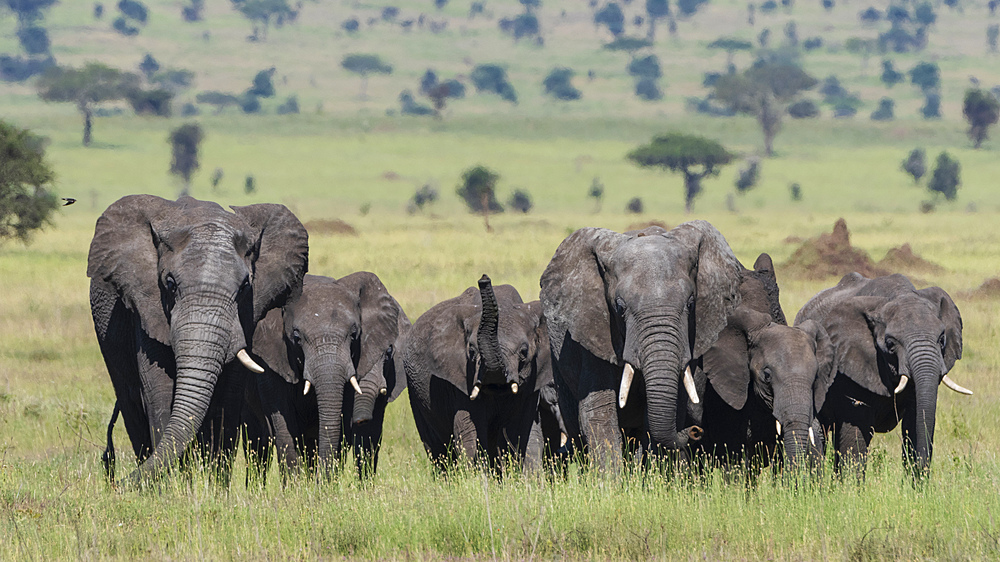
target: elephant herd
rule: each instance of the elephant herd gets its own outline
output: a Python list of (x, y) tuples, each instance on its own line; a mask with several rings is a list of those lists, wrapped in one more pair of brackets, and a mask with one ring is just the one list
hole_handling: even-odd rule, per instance
[(706, 221), (691, 221), (668, 231), (658, 226), (624, 233), (598, 228), (581, 228), (561, 242), (540, 279), (540, 301), (525, 303), (512, 285), (493, 285), (487, 274), (460, 295), (435, 305), (412, 323), (375, 274), (360, 271), (338, 279), (308, 275), (308, 232), (283, 205), (259, 204), (225, 210), (213, 202), (134, 195), (117, 200), (98, 219), (87, 263), (95, 331), (116, 395), (103, 462), (114, 478), (113, 427), (120, 413), (139, 465), (127, 481), (140, 485), (200, 456), (226, 477), (241, 440), (251, 466), (248, 473), (263, 480), (273, 448), (284, 479), (297, 469), (329, 476), (352, 446), (360, 477), (372, 476), (377, 468), (385, 408), (406, 389), (418, 434), (431, 460), (440, 468), (476, 462), (501, 475), (508, 469), (564, 471), (571, 457), (597, 471), (616, 474), (628, 463), (644, 467), (659, 459), (758, 471), (766, 465), (817, 470), (830, 434), (836, 468), (863, 474), (867, 450), (874, 432), (888, 432), (902, 421), (903, 461), (917, 480), (930, 474), (938, 384), (971, 395), (946, 375), (962, 354), (962, 318), (950, 296), (937, 286), (919, 290), (902, 274), (870, 279), (854, 273), (813, 297), (787, 325), (771, 258), (762, 253), (750, 270), (739, 262), (721, 233)]

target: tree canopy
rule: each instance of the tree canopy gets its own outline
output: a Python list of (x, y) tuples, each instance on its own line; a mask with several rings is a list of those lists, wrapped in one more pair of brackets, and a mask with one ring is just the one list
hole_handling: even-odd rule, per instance
[(487, 218), (490, 212), (497, 213), (503, 212), (503, 207), (496, 198), (495, 187), (500, 175), (486, 166), (478, 165), (464, 171), (462, 175), (462, 181), (456, 192), (465, 202), (471, 212), (482, 214), (487, 231), (492, 231)]
[(291, 8), (286, 0), (231, 0), (233, 7), (252, 23), (253, 33), (249, 38), (251, 41), (266, 40), (268, 29), (272, 22), (280, 25), (287, 19), (291, 19), (297, 16), (297, 11)]
[(171, 144), (172, 156), (169, 172), (181, 178), (185, 186), (184, 191), (185, 195), (189, 191), (191, 176), (200, 166), (198, 155), (200, 144), (204, 137), (204, 133), (199, 125), (195, 123), (189, 123), (172, 130), (167, 141)]
[(393, 70), (392, 66), (386, 63), (376, 54), (363, 54), (356, 53), (346, 55), (342, 60), (341, 67), (362, 77), (362, 82), (360, 96), (362, 99), (366, 98), (367, 79), (370, 74), (391, 74)]
[(997, 123), (1000, 116), (1000, 103), (991, 92), (978, 89), (969, 89), (965, 95), (963, 105), (963, 113), (970, 126), (968, 133), (969, 138), (974, 142), (974, 148), (979, 149), (983, 141), (988, 138), (988, 131), (991, 126)]
[(54, 102), (75, 103), (85, 119), (83, 142), (85, 146), (90, 144), (94, 104), (123, 99), (132, 91), (138, 88), (139, 79), (137, 75), (112, 68), (100, 63), (88, 63), (82, 68), (54, 67), (45, 72), (35, 84), (40, 97), (45, 101)]
[(703, 178), (717, 175), (721, 167), (731, 162), (735, 156), (717, 142), (700, 136), (677, 133), (670, 133), (656, 137), (648, 144), (638, 147), (627, 154), (629, 160), (642, 167), (656, 167), (683, 174), (685, 179), (685, 208), (688, 213), (692, 210), (694, 198), (701, 192), (701, 182)]
[(45, 158), (45, 139), (0, 120), (0, 154), (2, 158), (0, 168), (0, 240), (14, 238), (27, 242), (34, 231), (49, 223), (51, 215), (58, 205), (56, 196), (46, 189), (55, 176)]
[(937, 158), (936, 165), (929, 182), (927, 186), (930, 191), (936, 195), (939, 194), (944, 196), (947, 201), (954, 201), (957, 197), (957, 192), (958, 188), (961, 184), (960, 173), (961, 168), (959, 162), (951, 157), (947, 152), (941, 152)]

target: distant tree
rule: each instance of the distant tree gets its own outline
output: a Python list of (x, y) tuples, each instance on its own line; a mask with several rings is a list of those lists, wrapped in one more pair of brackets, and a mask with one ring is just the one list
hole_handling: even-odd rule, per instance
[(708, 2), (708, 0), (677, 0), (677, 5), (679, 12), (682, 17), (689, 17), (695, 14), (702, 5)]
[(968, 133), (969, 138), (974, 142), (974, 148), (979, 149), (983, 141), (988, 138), (988, 131), (991, 126), (997, 123), (1000, 116), (1000, 103), (991, 92), (979, 89), (970, 89), (966, 91), (963, 103), (963, 113), (970, 126)]
[(889, 121), (894, 119), (894, 100), (888, 97), (884, 97), (879, 100), (879, 105), (876, 110), (874, 110), (870, 116), (871, 120), (878, 121)]
[(268, 98), (272, 97), (276, 94), (272, 79), (276, 71), (276, 67), (271, 68), (259, 71), (252, 80), (252, 85), (247, 91), (249, 93), (259, 97)]
[(950, 157), (947, 152), (943, 152), (938, 155), (935, 168), (928, 184), (928, 189), (936, 196), (940, 195), (949, 201), (954, 201), (957, 197), (957, 189), (961, 185), (960, 172), (961, 169), (958, 161)]
[(727, 67), (733, 66), (733, 58), (736, 51), (751, 51), (753, 47), (749, 41), (739, 39), (730, 37), (720, 37), (708, 44), (708, 48), (713, 49), (721, 49), (726, 51), (727, 55)]
[(606, 27), (611, 34), (617, 38), (624, 32), (624, 22), (625, 20), (624, 13), (619, 5), (615, 2), (610, 2), (594, 14), (594, 25)]
[(248, 175), (245, 177), (244, 188), (246, 194), (251, 194), (255, 192), (257, 188), (255, 178), (253, 175)]
[(15, 238), (24, 242), (29, 241), (32, 233), (50, 223), (50, 217), (58, 206), (57, 197), (46, 188), (54, 179), (53, 171), (45, 158), (46, 140), (31, 133), (0, 120), (0, 152), (3, 156), (0, 165), (0, 241)]
[(598, 176), (595, 176), (592, 181), (587, 195), (595, 200), (595, 213), (600, 213), (605, 187)]
[(189, 0), (191, 4), (182, 7), (182, 17), (185, 22), (194, 22), (202, 20), (202, 12), (204, 8), (204, 0)]
[(357, 18), (351, 18), (346, 20), (341, 24), (341, 28), (350, 33), (354, 33), (358, 31), (360, 27), (360, 24)]
[(533, 203), (530, 194), (526, 191), (518, 189), (514, 191), (508, 203), (511, 208), (524, 214), (528, 213), (533, 207)]
[(835, 3), (834, 0), (821, 0), (821, 4), (825, 10), (829, 12), (830, 11), (835, 7)]
[(87, 63), (83, 68), (53, 67), (36, 81), (36, 89), (43, 100), (50, 102), (74, 103), (84, 118), (83, 146), (89, 146), (91, 142), (94, 106), (101, 103), (123, 99), (128, 93), (137, 87), (138, 76), (115, 69), (99, 63)]
[(647, 56), (633, 59), (628, 65), (627, 70), (630, 75), (636, 78), (646, 78), (657, 79), (662, 76), (662, 72), (658, 57), (654, 53)]
[(213, 190), (216, 190), (224, 176), (224, 172), (222, 168), (217, 167), (213, 172), (210, 181)]
[(914, 10), (914, 20), (919, 24), (923, 26), (929, 26), (935, 24), (937, 17), (936, 13), (935, 13), (931, 4), (925, 2), (916, 6)]
[(46, 29), (39, 26), (32, 25), (18, 29), (17, 36), (19, 41), (26, 53), (30, 55), (38, 55), (48, 53), (51, 45)]
[(521, 5), (529, 12), (535, 10), (541, 6), (541, 0), (519, 0)]
[(940, 108), (940, 94), (933, 92), (925, 94), (925, 103), (920, 109), (921, 115), (926, 119), (936, 119), (941, 117)]
[(372, 74), (391, 74), (393, 69), (392, 66), (382, 61), (378, 55), (372, 54), (348, 54), (342, 59), (341, 66), (345, 69), (353, 73), (360, 75), (362, 79), (360, 94), (360, 99), (367, 99), (366, 93), (368, 77)]
[(656, 79), (648, 77), (642, 77), (637, 80), (635, 86), (635, 95), (641, 99), (648, 101), (656, 101), (662, 99), (663, 93), (658, 84)]
[(298, 100), (296, 95), (291, 95), (286, 98), (286, 100), (276, 108), (276, 113), (279, 115), (298, 114), (300, 111)]
[(873, 7), (869, 7), (861, 12), (859, 12), (858, 17), (861, 22), (867, 24), (873, 24), (877, 23), (882, 19), (883, 15), (881, 11)]
[(758, 34), (757, 38), (758, 44), (760, 48), (764, 49), (768, 48), (770, 36), (770, 28), (765, 28)]
[(493, 64), (482, 64), (476, 66), (470, 75), (470, 78), (477, 92), (497, 93), (504, 100), (517, 105), (518, 100), (516, 92), (507, 78), (506, 71), (503, 67)]
[(173, 92), (164, 89), (156, 88), (147, 90), (137, 87), (129, 90), (125, 97), (135, 113), (140, 116), (144, 114), (165, 117), (169, 117), (172, 113), (172, 101), (174, 96)]
[(160, 65), (150, 53), (146, 53), (143, 59), (138, 66), (139, 69), (145, 77), (149, 81), (155, 73), (160, 69)]
[(563, 67), (558, 67), (551, 70), (542, 83), (545, 94), (549, 95), (557, 99), (565, 101), (579, 100), (583, 93), (572, 85), (571, 80), (575, 74), (572, 69)]
[(43, 19), (43, 11), (47, 9), (58, 2), (58, 0), (0, 0), (0, 9), (5, 9), (13, 13), (17, 18), (19, 27), (28, 27), (33, 23)]
[(819, 110), (815, 102), (807, 99), (803, 99), (789, 105), (786, 112), (793, 118), (798, 119), (813, 118), (819, 116)]
[(439, 80), (436, 72), (432, 69), (427, 69), (420, 79), (420, 86), (419, 90), (421, 94), (428, 95), (433, 88), (438, 85)]
[(465, 86), (456, 80), (450, 80), (436, 84), (427, 94), (432, 102), (434, 110), (434, 114), (437, 119), (442, 119), (442, 113), (445, 108), (449, 98), (459, 98), (464, 97)]
[(118, 9), (126, 16), (143, 24), (146, 24), (148, 20), (148, 9), (143, 3), (136, 0), (120, 0), (117, 5)]
[(638, 197), (634, 197), (628, 201), (626, 205), (626, 212), (633, 214), (640, 214), (644, 212), (644, 205), (642, 199)]
[(651, 47), (653, 43), (646, 39), (624, 36), (619, 36), (609, 43), (604, 44), (602, 48), (613, 51), (626, 51), (632, 58), (638, 50), (645, 48)]
[(98, 20), (102, 18), (104, 13), (104, 7), (102, 3), (96, 2), (93, 7), (93, 15), (94, 19), (98, 19)]
[(919, 183), (920, 179), (926, 174), (925, 151), (921, 148), (914, 148), (901, 163), (901, 169), (912, 177), (915, 184)]
[(526, 12), (511, 18), (504, 18), (499, 21), (499, 27), (505, 33), (513, 37), (517, 41), (525, 37), (537, 36), (540, 31), (540, 27), (538, 19), (536, 15), (530, 12)]
[(796, 202), (801, 201), (802, 197), (802, 192), (801, 187), (799, 183), (793, 183), (789, 185), (790, 196), (791, 200)]
[(261, 112), (261, 105), (259, 97), (248, 91), (245, 92), (237, 98), (237, 103), (243, 113), (248, 114), (255, 114)]
[(790, 21), (786, 23), (784, 28), (784, 32), (787, 44), (791, 47), (797, 47), (799, 42), (797, 31), (797, 27), (794, 21)]
[(649, 23), (647, 34), (647, 39), (651, 42), (655, 41), (656, 27), (657, 21), (667, 17), (671, 14), (669, 0), (645, 0), (645, 8)]
[(439, 197), (439, 193), (436, 187), (430, 184), (425, 184), (416, 190), (411, 200), (415, 209), (422, 210), (426, 206), (432, 204), (437, 201)]
[(382, 9), (381, 16), (382, 20), (388, 22), (392, 22), (398, 17), (399, 13), (399, 8), (395, 6), (387, 6)]
[(772, 13), (777, 10), (778, 4), (773, 0), (766, 0), (760, 4), (760, 11), (763, 13), (768, 14)]
[(280, 25), (287, 19), (294, 18), (298, 13), (288, 5), (287, 0), (230, 0), (234, 9), (241, 13), (245, 19), (249, 20), (252, 26), (252, 35), (247, 38), (251, 41), (266, 41), (268, 30), (272, 22)]
[(757, 184), (759, 177), (760, 162), (755, 158), (749, 160), (746, 167), (739, 170), (738, 176), (735, 185), (738, 194), (742, 195), (754, 188)]
[(462, 182), (456, 192), (465, 202), (470, 211), (483, 215), (485, 227), (488, 232), (492, 231), (488, 221), (489, 213), (503, 213), (503, 208), (497, 200), (495, 192), (496, 183), (500, 178), (499, 174), (484, 166), (480, 165), (463, 171)]
[(131, 37), (136, 35), (140, 32), (139, 28), (130, 24), (128, 19), (123, 16), (119, 16), (113, 21), (112, 26), (113, 29), (120, 34), (127, 37)]
[(407, 89), (401, 92), (399, 98), (398, 97), (401, 107), (401, 114), (406, 115), (413, 115), (418, 116), (431, 115), (435, 113), (435, 111), (429, 107), (419, 104), (415, 99), (411, 91)]
[(700, 136), (675, 133), (671, 133), (654, 138), (649, 144), (641, 146), (629, 152), (627, 158), (634, 163), (642, 167), (657, 167), (684, 175), (685, 195), (685, 208), (688, 213), (692, 210), (695, 197), (702, 191), (701, 182), (703, 178), (717, 175), (721, 166), (728, 164), (735, 157), (720, 144), (714, 141)]
[(896, 84), (902, 82), (905, 78), (903, 74), (895, 70), (892, 60), (882, 60), (882, 67), (883, 69), (879, 79), (889, 88), (891, 88)]
[(196, 99), (197, 102), (212, 105), (216, 107), (215, 111), (216, 115), (228, 107), (234, 106), (239, 104), (239, 98), (233, 94), (215, 91), (205, 91), (197, 94)]
[(190, 88), (193, 84), (195, 74), (191, 71), (183, 69), (177, 69), (169, 68), (157, 72), (151, 77), (150, 82), (157, 85), (163, 89), (169, 90), (175, 93)]
[(818, 82), (798, 66), (787, 64), (762, 64), (753, 66), (742, 73), (723, 76), (715, 85), (714, 94), (716, 98), (730, 106), (734, 111), (755, 116), (763, 132), (766, 155), (773, 156), (773, 140), (781, 127), (783, 114), (787, 111), (788, 105), (794, 102), (801, 92), (813, 88)]
[(926, 94), (932, 91), (936, 91), (940, 85), (940, 71), (937, 63), (920, 62), (909, 71), (911, 84), (917, 86)]
[(867, 69), (870, 57), (878, 48), (878, 42), (874, 39), (868, 39), (857, 37), (850, 37), (844, 44), (844, 48), (850, 53), (861, 57), (862, 65), (862, 69)]
[(171, 131), (169, 141), (172, 151), (172, 157), (169, 172), (182, 180), (184, 184), (182, 194), (188, 194), (190, 190), (190, 183), (192, 175), (200, 166), (198, 155), (200, 144), (204, 137), (201, 127), (195, 123), (187, 123)]
[(986, 34), (987, 44), (989, 51), (995, 53), (998, 49), (998, 38), (1000, 38), (1000, 24), (990, 24), (987, 28)]

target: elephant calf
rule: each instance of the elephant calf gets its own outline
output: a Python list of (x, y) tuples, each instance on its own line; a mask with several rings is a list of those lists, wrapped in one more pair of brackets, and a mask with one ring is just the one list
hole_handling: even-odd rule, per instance
[(258, 326), (253, 343), (253, 354), (264, 369), (248, 394), (251, 415), (247, 417), (248, 452), (254, 456), (260, 470), (265, 471), (271, 443), (275, 444), (283, 469), (296, 470), (304, 462), (313, 467), (318, 462), (328, 473), (340, 459), (342, 441), (352, 444), (360, 477), (373, 475), (377, 466), (384, 413), (387, 403), (398, 397), (406, 386), (405, 378), (397, 369), (397, 343), (409, 329), (410, 323), (402, 309), (373, 273), (358, 272), (339, 279), (306, 275), (301, 293), (282, 308), (271, 311)]
[(409, 388), (409, 398), (419, 435), (431, 459), (441, 468), (458, 460), (461, 455), (474, 462), (484, 453), (491, 468), (499, 470), (508, 454), (530, 471), (541, 466), (546, 448), (551, 454), (565, 444), (565, 435), (554, 389), (547, 333), (539, 302), (523, 303), (516, 289), (506, 284), (493, 288), (488, 276), (479, 280), (479, 289), (470, 288), (457, 297), (435, 305), (416, 321), (405, 343), (402, 360)]
[(963, 394), (972, 394), (946, 376), (962, 354), (962, 321), (959, 310), (947, 293), (938, 286), (917, 290), (905, 276), (898, 274), (871, 279), (854, 272), (844, 276), (836, 286), (820, 292), (804, 305), (796, 317), (797, 326), (808, 320), (816, 321), (826, 329), (835, 348), (836, 374), (828, 387), (818, 391), (821, 421), (826, 428), (832, 429), (836, 455), (835, 467), (839, 470), (846, 461), (858, 468), (863, 476), (867, 450), (874, 432), (889, 432), (902, 420), (904, 460), (916, 479), (928, 476), (932, 453), (938, 384), (943, 382), (951, 389)]

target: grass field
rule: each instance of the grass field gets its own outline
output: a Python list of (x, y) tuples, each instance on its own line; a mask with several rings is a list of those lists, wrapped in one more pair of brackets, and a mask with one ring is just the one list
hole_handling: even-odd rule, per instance
[[(891, 56), (903, 72), (922, 59), (941, 65), (944, 120), (924, 121), (915, 115), (922, 96), (908, 83), (887, 91), (878, 80), (879, 55), (867, 63), (842, 49), (847, 37), (876, 35), (856, 22), (867, 3), (841, 2), (829, 13), (816, 2), (800, 2), (746, 25), (744, 1), (713, 0), (668, 39), (663, 22), (655, 51), (663, 62), (665, 100), (650, 105), (634, 98), (625, 55), (598, 48), (611, 37), (594, 29), (586, 2), (545, 2), (539, 12), (546, 41), (544, 49), (499, 35), (496, 20), (522, 10), (514, 0), (487, 3), (493, 19), (467, 19), (469, 3), (452, 0), (438, 13), (429, 2), (398, 1), (402, 20), (422, 13), (449, 26), (439, 35), (366, 21), (390, 3), (306, 2), (297, 24), (271, 29), (267, 42), (247, 43), (250, 27), (222, 1), (208, 2), (204, 23), (179, 24), (179, 1), (150, 0), (151, 23), (134, 39), (110, 32), (111, 16), (95, 23), (90, 2), (61, 2), (45, 18), (59, 63), (78, 65), (92, 59), (131, 69), (150, 51), (166, 66), (194, 69), (197, 85), (178, 99), (183, 103), (202, 90), (242, 91), (259, 69), (276, 65), (278, 99), (265, 101), (265, 115), (245, 116), (234, 110), (196, 117), (206, 134), (191, 194), (225, 204), (284, 202), (304, 221), (339, 218), (357, 228), (357, 237), (312, 233), (309, 272), (337, 277), (359, 270), (375, 271), (413, 320), (434, 304), (458, 294), (485, 273), (535, 299), (540, 275), (561, 239), (580, 226), (621, 229), (654, 219), (672, 226), (693, 218), (706, 218), (720, 229), (744, 265), (766, 250), (775, 258), (785, 314), (790, 318), (814, 293), (837, 280), (809, 281), (783, 276), (782, 266), (798, 245), (786, 240), (816, 236), (844, 216), (855, 244), (877, 260), (903, 242), (946, 271), (915, 276), (950, 292), (963, 314), (965, 351), (951, 376), (976, 392), (970, 397), (940, 391), (932, 481), (913, 489), (901, 469), (899, 431), (875, 437), (866, 483), (840, 482), (827, 469), (821, 481), (795, 484), (767, 476), (751, 491), (717, 473), (696, 480), (629, 475), (619, 481), (602, 481), (573, 469), (566, 481), (515, 476), (499, 483), (471, 470), (437, 477), (424, 456), (405, 397), (389, 406), (379, 477), (362, 486), (350, 470), (328, 484), (296, 479), (283, 488), (275, 472), (266, 490), (244, 488), (245, 465), (238, 460), (232, 487), (220, 489), (202, 472), (172, 479), (158, 491), (118, 493), (107, 486), (99, 460), (114, 395), (93, 334), (85, 260), (96, 217), (115, 199), (134, 192), (176, 197), (181, 187), (169, 176), (168, 132), (184, 121), (122, 115), (96, 118), (93, 148), (80, 147), (82, 120), (70, 104), (42, 104), (28, 85), (0, 85), (0, 117), (48, 137), (58, 195), (78, 199), (29, 245), (0, 245), (0, 559), (535, 559), (995, 560), (1000, 557), (1000, 350), (1000, 300), (965, 294), (998, 273), (1000, 262), (1000, 175), (995, 140), (974, 152), (964, 132), (959, 102), (972, 74), (986, 87), (1000, 82), (1000, 58), (985, 55), (986, 2), (964, 2), (959, 11), (940, 6), (926, 52)], [(821, 78), (834, 73), (866, 102), (856, 118), (787, 122), (775, 142), (777, 157), (763, 161), (759, 186), (745, 196), (731, 196), (738, 163), (706, 182), (693, 214), (684, 216), (681, 178), (636, 168), (623, 158), (630, 149), (663, 131), (698, 132), (747, 157), (761, 152), (761, 133), (751, 118), (718, 119), (684, 113), (684, 98), (704, 95), (702, 72), (723, 69), (726, 55), (705, 48), (719, 34), (752, 39), (766, 26), (777, 44), (789, 20), (796, 20), (800, 39), (822, 34), (826, 46), (802, 57), (806, 69)], [(413, 89), (428, 66), (447, 79), (483, 62), (504, 62), (522, 99), (517, 107), (476, 94), (451, 104), (442, 121), (387, 115), (402, 88)], [(491, 235), (454, 194), (462, 171), (480, 162), (500, 172), (499, 199), (525, 188), (536, 202), (531, 214), (491, 216)], [(927, 215), (916, 211), (930, 195), (898, 169), (902, 158), (917, 145), (932, 159), (945, 149), (963, 164), (959, 197)], [(378, 52), (397, 68), (391, 76), (370, 79), (368, 100), (358, 100), (359, 80), (338, 66), (347, 52)], [(585, 98), (569, 105), (548, 100), (540, 94), (540, 79), (553, 66), (572, 66)], [(415, 189), (427, 183), (438, 187), (442, 199), (415, 216), (404, 210)], [(872, 123), (866, 117), (883, 94), (896, 98), (896, 122)], [(0, 20), (0, 52), (16, 52), (13, 17)], [(274, 116), (274, 106), (290, 94), (299, 95), (302, 115)], [(120, 474), (129, 470), (127, 437), (121, 423), (116, 431)], [(585, 194), (596, 176), (607, 186), (601, 212)], [(364, 22), (356, 38), (341, 32), (339, 23), (354, 15)], [(646, 202), (644, 215), (626, 215), (623, 206), (636, 195)], [(207, 179), (217, 167), (226, 174), (215, 191)], [(793, 181), (802, 184), (802, 202), (788, 197)], [(258, 190), (244, 194), (245, 176), (254, 175)], [(642, 10), (642, 1), (625, 6), (629, 19)]]

